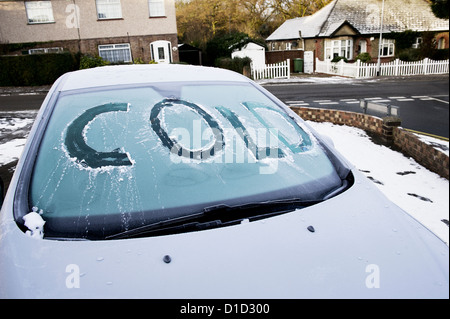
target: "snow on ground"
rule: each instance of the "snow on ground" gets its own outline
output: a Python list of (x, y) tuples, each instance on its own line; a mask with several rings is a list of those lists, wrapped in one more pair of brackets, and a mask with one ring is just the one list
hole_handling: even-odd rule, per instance
[(263, 79), (255, 81), (257, 83), (261, 85), (270, 84), (285, 84), (301, 82), (302, 83), (327, 84), (336, 84), (349, 83), (358, 82), (359, 80), (357, 79), (338, 76), (332, 76), (328, 75), (324, 76), (303, 76), (297, 75), (289, 78), (289, 79), (285, 78), (275, 79)]
[[(373, 143), (365, 131), (352, 127), (335, 125), (330, 123), (322, 123), (308, 122), (316, 131), (331, 138), (337, 150), (359, 170), (375, 183), (378, 188), (392, 201), (420, 222), (448, 244), (449, 240), (449, 226), (442, 220), (449, 221), (449, 181), (419, 165), (414, 159), (406, 157), (402, 154), (387, 147)], [(440, 140), (423, 137), (431, 143), (438, 144), (448, 151), (449, 143)]]
[[(374, 182), (383, 193), (396, 204), (427, 227), (448, 244), (449, 240), (449, 181), (428, 170), (411, 159), (387, 147), (375, 144), (363, 130), (351, 127), (334, 125), (330, 123), (322, 123), (308, 122), (315, 130), (321, 134), (329, 136), (333, 141), (337, 150), (370, 179)], [(0, 144), (0, 165), (8, 164), (18, 159), (25, 143), (25, 138), (17, 138)], [(33, 119), (7, 118), (0, 118), (0, 137), (4, 134), (26, 126)], [(427, 137), (423, 137), (427, 142), (438, 146), (448, 155), (449, 143)]]
[(34, 119), (26, 118), (16, 118), (8, 116), (9, 117), (4, 117), (0, 118), (0, 134), (4, 134), (4, 132), (16, 130), (20, 128), (23, 128), (29, 124), (33, 123)]
[(11, 141), (10, 141), (3, 144), (0, 144), (0, 165), (5, 165), (16, 160), (18, 160), (21, 154), (26, 141), (26, 139), (16, 139)]

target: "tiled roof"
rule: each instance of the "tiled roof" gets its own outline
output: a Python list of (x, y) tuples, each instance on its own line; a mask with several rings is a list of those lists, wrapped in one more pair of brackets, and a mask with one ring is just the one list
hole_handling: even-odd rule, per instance
[[(303, 38), (324, 37), (329, 37), (346, 21), (348, 22), (362, 34), (370, 34), (379, 33), (380, 29), (380, 21), (382, 5), (382, 0), (335, 0), (311, 16), (288, 20), (266, 39), (270, 41), (272, 40), (293, 39), (299, 38), (299, 31), (301, 31)], [(431, 10), (429, 3), (425, 0), (385, 0), (384, 17), (384, 25), (383, 32), (402, 32), (406, 30), (421, 31), (449, 31), (449, 21), (435, 17)]]

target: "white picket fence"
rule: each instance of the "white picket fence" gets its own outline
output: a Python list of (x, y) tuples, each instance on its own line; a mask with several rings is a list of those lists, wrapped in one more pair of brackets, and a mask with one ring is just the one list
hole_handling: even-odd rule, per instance
[(251, 65), (251, 75), (254, 80), (267, 79), (276, 79), (285, 78), (290, 79), (290, 58), (285, 61), (279, 63), (271, 64), (253, 65), (253, 62)]
[[(398, 59), (388, 63), (382, 63), (380, 66), (380, 76), (397, 76), (418, 75), (441, 74), (445, 74), (449, 73), (449, 60), (436, 61), (426, 58), (424, 60), (415, 62), (405, 62)], [(316, 72), (320, 73), (333, 74), (357, 78), (365, 78), (377, 76), (377, 72), (378, 68), (377, 63), (363, 63), (359, 60), (353, 63), (347, 63), (342, 60), (333, 64), (330, 60), (322, 61), (316, 58)]]

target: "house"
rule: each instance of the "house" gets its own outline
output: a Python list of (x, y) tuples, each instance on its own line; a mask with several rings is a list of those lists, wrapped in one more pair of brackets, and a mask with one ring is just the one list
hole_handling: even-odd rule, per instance
[(84, 54), (97, 55), (113, 63), (122, 62), (131, 62), (137, 59), (147, 62), (151, 60), (161, 63), (168, 63), (178, 61), (178, 46), (175, 7), (175, 0), (73, 0), (25, 1), (0, 0), (0, 44), (9, 48), (9, 53), (20, 54), (28, 54), (67, 51)]
[(233, 51), (231, 57), (233, 58), (237, 57), (241, 58), (248, 57), (251, 59), (254, 66), (257, 67), (265, 64), (265, 54), (266, 50), (265, 47), (259, 44), (253, 42), (249, 42), (242, 47)]
[[(395, 55), (395, 40), (387, 36), (393, 32), (403, 32), (407, 30), (419, 32), (433, 31), (439, 48), (449, 48), (449, 21), (435, 17), (431, 10), (429, 2), (425, 0), (384, 0), (384, 12), (383, 9), (383, 0), (335, 0), (311, 16), (288, 20), (266, 39), (270, 53), (280, 55), (280, 52), (301, 57), (305, 51), (313, 51), (315, 57), (321, 60), (332, 59), (338, 56), (353, 60), (358, 54), (367, 52), (375, 60), (377, 59), (380, 40), (381, 18), (383, 12), (383, 35), (380, 50), (382, 60), (392, 60)], [(418, 36), (415, 43), (416, 47), (421, 40)]]

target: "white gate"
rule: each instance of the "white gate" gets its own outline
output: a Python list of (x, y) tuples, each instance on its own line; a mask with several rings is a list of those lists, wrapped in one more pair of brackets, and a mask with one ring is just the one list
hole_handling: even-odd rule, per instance
[(304, 54), (304, 73), (306, 73), (310, 74), (314, 73), (314, 52), (312, 51), (305, 51)]

